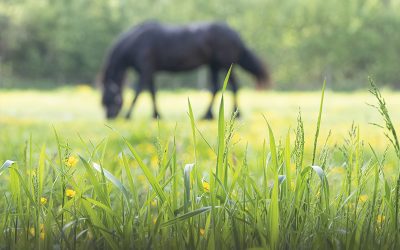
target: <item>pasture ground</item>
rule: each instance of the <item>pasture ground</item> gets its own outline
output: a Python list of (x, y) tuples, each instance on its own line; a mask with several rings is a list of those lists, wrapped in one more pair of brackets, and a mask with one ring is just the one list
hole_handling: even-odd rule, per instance
[[(165, 137), (173, 136), (175, 125), (179, 133), (175, 134), (179, 139), (190, 140), (191, 134), (187, 100), (190, 99), (199, 129), (210, 139), (210, 143), (215, 143), (216, 121), (203, 121), (199, 118), (204, 114), (211, 95), (206, 91), (187, 90), (169, 91), (159, 92), (157, 101), (162, 118), (159, 122), (151, 119), (152, 109), (149, 93), (142, 94), (134, 108), (132, 120), (126, 121), (122, 118), (112, 121), (105, 120), (103, 110), (100, 104), (100, 92), (87, 86), (79, 86), (46, 91), (30, 90), (0, 90), (0, 138), (10, 146), (15, 144), (19, 145), (31, 135), (38, 146), (44, 143), (54, 143), (53, 127), (71, 143), (78, 147), (80, 140), (78, 135), (95, 141), (99, 141), (107, 137), (114, 135), (109, 126), (113, 127), (122, 134), (145, 139), (136, 143), (149, 143), (160, 134)], [(241, 140), (239, 144), (243, 146), (247, 143), (255, 147), (260, 147), (268, 134), (264, 115), (271, 125), (277, 138), (281, 138), (289, 130), (295, 130), (298, 114), (300, 110), (305, 128), (306, 139), (314, 136), (320, 100), (320, 92), (276, 92), (272, 91), (260, 92), (246, 89), (239, 92), (239, 104), (242, 116), (237, 122), (236, 131), (236, 138)], [(325, 138), (330, 131), (332, 135), (328, 143), (332, 145), (342, 143), (353, 123), (360, 126), (361, 139), (380, 149), (384, 149), (388, 143), (380, 129), (370, 123), (383, 124), (378, 112), (367, 104), (376, 104), (374, 97), (367, 91), (362, 91), (351, 93), (337, 93), (326, 91), (321, 128), (322, 138)], [(383, 91), (391, 117), (395, 123), (400, 120), (400, 113), (396, 110), (400, 105), (400, 93)], [(232, 101), (231, 95), (229, 91), (225, 100), (226, 114), (231, 113)], [(124, 102), (124, 108), (120, 114), (124, 114), (132, 97), (131, 91), (126, 91)], [(214, 115), (218, 116), (219, 95), (214, 104)], [(169, 129), (159, 131), (158, 126)], [(0, 160), (4, 160), (4, 156), (0, 153)]]
[[(55, 169), (59, 158), (81, 155), (76, 172), (64, 176), (55, 170), (46, 176), (38, 198), (45, 197), (50, 203), (38, 204), (11, 202), (15, 197), (27, 197), (27, 191), (37, 195), (30, 175), (18, 179), (17, 175), (5, 171), (0, 174), (0, 192), (7, 198), (0, 201), (0, 226), (4, 233), (0, 240), (0, 246), (50, 248), (64, 236), (63, 243), (69, 248), (82, 248), (90, 246), (83, 242), (94, 237), (96, 247), (130, 247), (136, 244), (143, 246), (161, 247), (167, 234), (175, 240), (168, 247), (188, 247), (205, 248), (210, 246), (228, 248), (234, 243), (244, 247), (264, 246), (275, 247), (278, 241), (274, 237), (274, 223), (265, 218), (257, 205), (245, 206), (234, 220), (214, 224), (222, 229), (221, 237), (231, 240), (225, 245), (214, 238), (206, 211), (200, 213), (199, 217), (184, 217), (181, 222), (172, 221), (173, 225), (180, 223), (187, 228), (195, 228), (196, 233), (173, 231), (158, 228), (169, 227), (170, 214), (157, 221), (160, 211), (166, 212), (166, 206), (157, 208), (151, 201), (163, 202), (148, 187), (156, 188), (131, 158), (127, 164), (132, 167), (135, 181), (129, 192), (137, 188), (136, 198), (141, 202), (135, 211), (154, 222), (150, 227), (143, 220), (138, 232), (128, 226), (114, 235), (101, 229), (100, 225), (112, 228), (121, 221), (114, 218), (124, 211), (115, 201), (124, 203), (112, 184), (97, 183), (105, 186), (111, 198), (103, 200), (93, 180), (89, 178), (95, 190), (83, 179), (89, 175), (73, 176), (87, 170), (84, 160), (101, 162), (105, 168), (117, 177), (124, 176), (121, 163), (121, 152), (131, 155), (122, 137), (129, 141), (154, 175), (160, 174), (167, 158), (175, 156), (179, 191), (169, 199), (175, 209), (184, 203), (184, 166), (197, 160), (198, 169), (192, 181), (200, 186), (198, 177), (209, 181), (218, 160), (218, 120), (204, 121), (199, 119), (204, 113), (210, 97), (209, 92), (192, 90), (162, 91), (158, 93), (158, 104), (162, 119), (158, 121), (151, 119), (151, 103), (148, 93), (141, 96), (134, 110), (130, 122), (120, 118), (114, 121), (106, 121), (100, 103), (100, 92), (85, 85), (51, 90), (0, 90), (0, 165), (7, 160), (16, 160), (18, 166), (29, 172), (42, 164), (45, 169)], [(382, 129), (370, 123), (384, 124), (378, 112), (367, 104), (376, 104), (376, 99), (367, 91), (348, 93), (337, 93), (326, 90), (319, 138), (317, 146), (317, 160), (326, 157), (324, 169), (329, 181), (331, 202), (338, 210), (331, 210), (325, 218), (317, 200), (309, 208), (309, 220), (319, 218), (323, 221), (337, 216), (339, 222), (307, 224), (306, 219), (298, 221), (305, 229), (303, 234), (295, 230), (289, 232), (281, 219), (279, 229), (288, 231), (288, 236), (280, 235), (279, 247), (296, 247), (302, 235), (317, 230), (322, 230), (320, 235), (309, 235), (304, 244), (317, 248), (324, 247), (362, 246), (364, 237), (373, 237), (369, 242), (371, 248), (383, 246), (392, 229), (383, 229), (382, 222), (392, 211), (385, 210), (389, 203), (384, 202), (383, 185), (376, 202), (381, 206), (375, 208), (369, 203), (358, 210), (365, 215), (357, 218), (351, 211), (340, 212), (340, 203), (348, 209), (365, 193), (371, 203), (373, 174), (365, 172), (364, 185), (348, 181), (355, 191), (358, 184), (363, 187), (355, 194), (343, 189), (348, 157), (354, 136), (350, 133), (353, 124), (359, 126), (360, 140), (363, 164), (367, 165), (374, 160), (369, 144), (374, 148), (380, 158), (384, 158), (384, 151), (388, 149), (382, 172), (386, 173), (384, 178), (391, 186), (397, 175), (398, 162)], [(248, 176), (258, 182), (263, 173), (265, 154), (270, 151), (270, 138), (265, 116), (271, 126), (274, 133), (280, 159), (284, 153), (286, 134), (290, 132), (292, 149), (296, 135), (297, 119), (300, 109), (305, 135), (304, 165), (310, 165), (321, 92), (261, 92), (245, 89), (238, 94), (242, 117), (236, 121), (229, 149), (231, 153), (229, 157), (230, 164), (239, 166), (238, 162), (245, 162), (248, 167)], [(67, 198), (53, 193), (51, 185), (57, 182), (59, 178), (65, 178), (69, 181), (66, 185), (83, 195), (96, 193), (90, 203)], [(399, 130), (400, 121), (400, 93), (383, 91), (392, 120)], [(188, 112), (188, 97), (191, 103), (196, 121), (196, 148), (193, 147), (192, 129)], [(378, 222), (364, 230), (356, 226), (356, 220), (367, 221), (372, 210)], [(245, 192), (251, 199), (254, 191), (247, 193), (246, 189), (254, 186), (239, 178), (237, 195)], [(268, 221), (270, 227), (248, 229), (255, 225), (250, 214)], [(232, 99), (229, 91), (225, 99), (226, 114), (231, 113)], [(19, 190), (10, 182), (17, 179), (22, 183), (26, 183), (29, 190)], [(95, 221), (87, 207), (98, 207), (99, 221)], [(229, 232), (230, 222), (239, 224), (248, 220), (236, 232)], [(19, 209), (32, 206), (35, 210), (21, 217)], [(282, 205), (289, 204), (290, 197), (280, 192)], [(203, 201), (204, 206), (214, 203), (218, 194)], [(281, 209), (281, 216), (293, 216), (291, 209)], [(130, 92), (125, 95), (124, 112), (132, 97)], [(214, 106), (214, 115), (218, 117), (219, 95)], [(135, 233), (134, 239), (124, 241), (124, 234)], [(237, 233), (245, 235), (237, 242), (230, 236)], [(191, 198), (206, 191), (194, 188)], [(261, 233), (256, 237), (246, 236), (246, 232)], [(235, 167), (229, 175), (231, 180), (236, 178)], [(372, 236), (368, 233), (379, 229), (383, 231)], [(77, 211), (85, 219), (78, 223)], [(171, 151), (175, 137), (176, 152)], [(135, 222), (135, 217), (127, 214), (127, 218)], [(159, 182), (168, 184), (164, 176)], [(60, 212), (59, 206), (64, 206), (65, 212)], [(112, 208), (116, 214), (112, 214), (106, 207)], [(53, 208), (56, 214), (48, 215)], [(91, 217), (91, 223), (83, 222)], [(349, 228), (347, 234), (340, 231)], [(76, 227), (69, 225), (74, 220)], [(272, 194), (264, 194), (272, 199)], [(328, 231), (330, 226), (335, 233)], [(17, 237), (24, 240), (18, 243)], [(193, 212), (198, 207), (193, 205)], [(60, 219), (64, 228), (60, 227)], [(316, 187), (315, 192), (320, 195)]]

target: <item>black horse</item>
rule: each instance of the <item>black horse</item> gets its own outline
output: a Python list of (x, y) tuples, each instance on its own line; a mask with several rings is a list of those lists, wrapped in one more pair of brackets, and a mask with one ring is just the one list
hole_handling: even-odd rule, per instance
[[(154, 109), (153, 118), (159, 117), (155, 99), (154, 74), (158, 71), (164, 71), (175, 72), (192, 70), (202, 65), (208, 65), (211, 73), (212, 93), (212, 99), (204, 118), (213, 119), (212, 108), (215, 95), (218, 90), (218, 72), (229, 68), (232, 63), (237, 64), (257, 78), (257, 87), (262, 88), (269, 85), (269, 74), (261, 61), (246, 47), (237, 33), (225, 24), (221, 23), (205, 23), (186, 26), (165, 26), (155, 22), (146, 22), (122, 35), (112, 47), (104, 65), (101, 79), (103, 86), (103, 92), (102, 103), (106, 110), (106, 115), (109, 119), (114, 118), (118, 115), (123, 103), (122, 97), (123, 81), (127, 69), (132, 68), (137, 71), (139, 78), (138, 82), (135, 86), (135, 96), (125, 118), (129, 119), (135, 103), (142, 90), (146, 87), (150, 90)], [(234, 109), (237, 110), (237, 97), (238, 86), (232, 71), (229, 82), (234, 94)]]

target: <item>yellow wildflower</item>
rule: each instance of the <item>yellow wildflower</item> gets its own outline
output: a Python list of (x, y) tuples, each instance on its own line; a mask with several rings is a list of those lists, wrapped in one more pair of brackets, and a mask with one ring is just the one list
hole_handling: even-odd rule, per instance
[[(40, 233), (39, 235), (40, 239), (42, 239), (43, 240), (45, 236), (44, 229), (44, 224), (40, 223), (42, 224), (39, 224), (39, 229)], [(29, 232), (32, 237), (34, 237), (36, 232), (34, 227), (30, 227), (32, 228), (29, 228)]]
[(205, 232), (205, 229), (201, 228), (200, 229), (200, 235), (203, 236), (204, 236)]
[(158, 201), (155, 199), (151, 201), (151, 206), (153, 207), (157, 207)]
[(43, 197), (40, 198), (40, 202), (43, 206), (44, 205), (47, 203), (47, 198)]
[(378, 223), (382, 223), (385, 219), (385, 216), (383, 215), (378, 215), (377, 217), (377, 221)]
[(150, 161), (150, 165), (151, 165), (153, 169), (157, 169), (158, 167), (158, 157), (156, 156), (152, 156), (154, 157), (151, 157)]
[(202, 184), (204, 191), (209, 192), (210, 192), (210, 186), (208, 182), (204, 180), (202, 180)]
[(34, 237), (35, 235), (35, 229), (36, 228), (33, 227), (29, 228), (29, 231), (30, 235)]
[(76, 195), (76, 191), (75, 191), (72, 189), (66, 189), (65, 194), (68, 198), (72, 198)]
[(74, 167), (77, 163), (78, 162), (78, 158), (73, 156), (69, 156), (65, 161), (66, 166), (70, 167)]
[(368, 195), (361, 195), (359, 198), (359, 202), (366, 202), (368, 199)]

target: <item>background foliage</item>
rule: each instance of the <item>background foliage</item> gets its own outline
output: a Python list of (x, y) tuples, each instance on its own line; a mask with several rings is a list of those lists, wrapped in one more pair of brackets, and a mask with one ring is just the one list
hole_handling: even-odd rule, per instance
[[(80, 0), (63, 1), (47, 0), (0, 0), (0, 86), (13, 87), (38, 82), (55, 84), (93, 82), (100, 68), (108, 47), (121, 32), (138, 23), (150, 19), (156, 19), (167, 23), (182, 24), (194, 21), (208, 21), (217, 20), (226, 22), (239, 31), (246, 43), (262, 57), (271, 67), (277, 89), (313, 89), (320, 84), (323, 77), (327, 77), (328, 87), (343, 90), (365, 87), (366, 75), (374, 75), (379, 82), (395, 87), (400, 87), (400, 34), (397, 29), (400, 25), (400, 12), (396, 11), (400, 5), (399, 0), (368, 0), (364, 1), (330, 0), (291, 0), (283, 1), (261, 0), (236, 0), (225, 3), (221, 1), (207, 1), (159, 0), (145, 1), (123, 0), (100, 0), (96, 1)], [(205, 69), (192, 73), (176, 76), (162, 75), (158, 82), (161, 87), (172, 86), (171, 82), (183, 86), (204, 86), (207, 78)], [(243, 83), (249, 82), (244, 74), (240, 74)]]

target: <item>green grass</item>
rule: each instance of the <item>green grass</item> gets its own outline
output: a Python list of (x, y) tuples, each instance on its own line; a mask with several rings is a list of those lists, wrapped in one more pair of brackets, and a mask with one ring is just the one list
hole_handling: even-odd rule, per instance
[[(104, 120), (97, 91), (82, 87), (77, 87), (45, 92), (10, 90), (0, 92), (0, 163), (6, 162), (0, 169), (1, 192), (0, 209), (0, 248), (25, 249), (29, 248), (96, 249), (164, 248), (171, 249), (223, 249), (264, 248), (268, 249), (305, 248), (327, 249), (337, 248), (360, 249), (397, 248), (398, 231), (399, 157), (394, 124), (400, 120), (400, 114), (393, 111), (400, 103), (400, 94), (383, 92), (386, 104), (375, 88), (372, 95), (361, 92), (352, 94), (323, 92), (291, 93), (242, 91), (239, 98), (243, 119), (237, 120), (232, 117), (230, 92), (218, 97), (214, 112), (218, 117), (215, 121), (207, 122), (198, 120), (207, 105), (208, 96), (206, 92), (183, 91), (179, 93), (161, 92), (159, 96), (160, 110), (165, 119), (158, 121), (152, 121), (149, 96), (140, 99), (130, 122), (120, 120), (109, 122)], [(368, 123), (381, 123), (389, 129), (383, 129)], [(379, 113), (366, 104), (377, 104)]]

